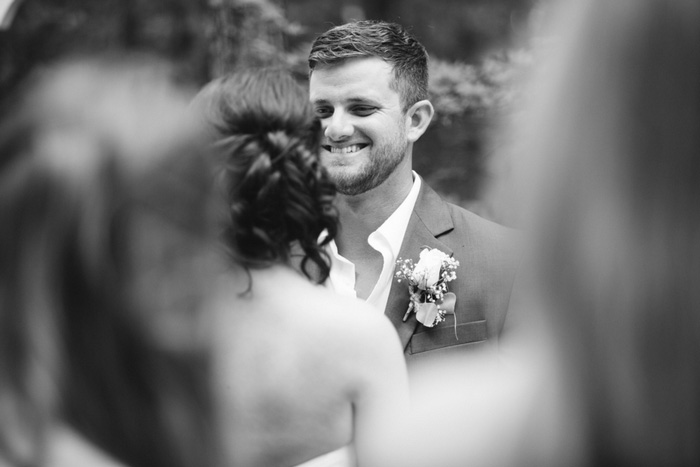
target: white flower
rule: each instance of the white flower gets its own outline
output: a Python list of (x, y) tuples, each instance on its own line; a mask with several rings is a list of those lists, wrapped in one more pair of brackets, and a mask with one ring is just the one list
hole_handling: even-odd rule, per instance
[(411, 276), (411, 280), (419, 287), (425, 290), (434, 286), (440, 279), (440, 272), (443, 262), (449, 258), (449, 256), (437, 249), (430, 249), (426, 248), (421, 251), (419, 260), (414, 269)]

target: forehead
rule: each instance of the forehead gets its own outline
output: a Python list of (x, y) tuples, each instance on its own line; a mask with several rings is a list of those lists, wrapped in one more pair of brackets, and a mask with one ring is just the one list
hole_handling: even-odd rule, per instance
[(336, 64), (327, 65), (323, 64), (317, 65), (310, 77), (309, 86), (311, 102), (359, 99), (379, 100), (383, 101), (398, 98), (397, 92), (390, 87), (394, 78), (392, 65), (377, 57), (364, 57), (348, 59)]

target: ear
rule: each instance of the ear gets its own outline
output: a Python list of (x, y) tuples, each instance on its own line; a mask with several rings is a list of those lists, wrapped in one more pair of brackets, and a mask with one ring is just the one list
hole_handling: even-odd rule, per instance
[(410, 143), (417, 141), (427, 129), (434, 114), (434, 109), (429, 100), (421, 100), (411, 106), (405, 114), (408, 118), (407, 123), (408, 127), (407, 132), (407, 138)]

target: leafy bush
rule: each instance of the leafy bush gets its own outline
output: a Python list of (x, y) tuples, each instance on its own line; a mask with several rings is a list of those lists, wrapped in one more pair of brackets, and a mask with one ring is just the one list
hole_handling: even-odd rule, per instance
[(454, 118), (467, 115), (491, 115), (509, 111), (519, 100), (521, 90), (519, 86), (520, 78), (533, 62), (531, 53), (525, 50), (516, 50), (512, 51), (501, 51), (487, 55), (479, 64), (470, 64), (459, 62), (450, 62), (438, 59), (430, 59), (430, 73), (429, 90), (431, 101), (436, 108), (437, 124), (449, 124)]

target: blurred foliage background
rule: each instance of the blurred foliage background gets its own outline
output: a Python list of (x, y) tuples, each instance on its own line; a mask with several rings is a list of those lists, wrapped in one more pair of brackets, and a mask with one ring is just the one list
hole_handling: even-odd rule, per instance
[(541, 12), (543, 0), (12, 0), (16, 5), (0, 32), (0, 98), (11, 96), (15, 87), (33, 69), (63, 56), (119, 51), (139, 51), (156, 54), (174, 62), (180, 80), (198, 87), (212, 78), (238, 68), (269, 65), (286, 66), (304, 81), (307, 74), (306, 56), (314, 37), (332, 26), (356, 19), (380, 19), (399, 22), (410, 30), (426, 47), (430, 55), (430, 93), (437, 112), (436, 119), (414, 149), (414, 167), (436, 190), (452, 201), (492, 218), (481, 200), (480, 190), (488, 176), (488, 161), (498, 144), (493, 131), (497, 122), (512, 112), (520, 98), (519, 77), (527, 71), (533, 61), (531, 32)]

